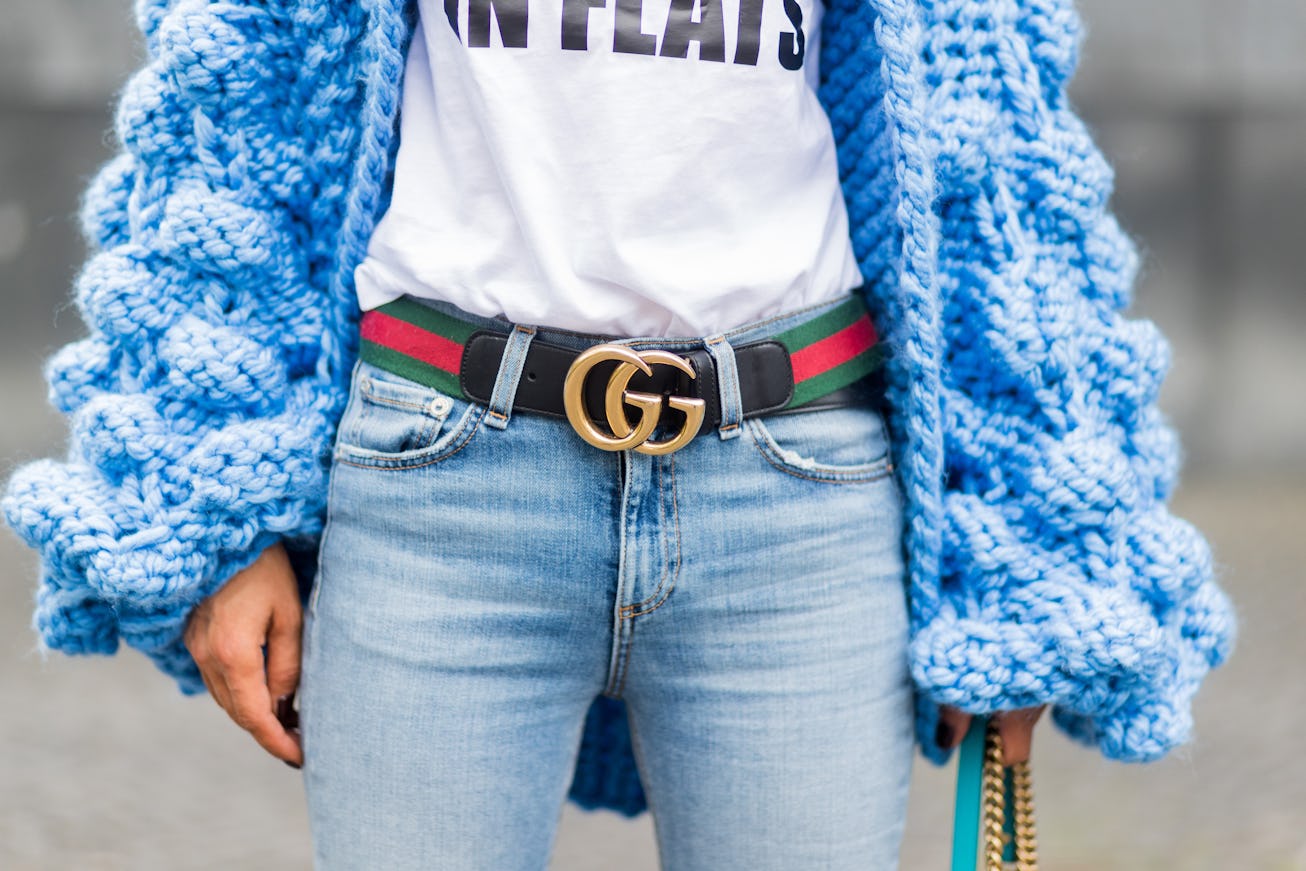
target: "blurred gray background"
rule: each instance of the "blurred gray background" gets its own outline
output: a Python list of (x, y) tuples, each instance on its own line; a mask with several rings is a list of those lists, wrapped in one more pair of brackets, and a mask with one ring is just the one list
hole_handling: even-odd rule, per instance
[[(1089, 32), (1073, 97), (1117, 171), (1116, 211), (1146, 254), (1133, 314), (1154, 319), (1174, 344), (1174, 364), (1160, 401), (1182, 432), (1187, 460), (1173, 509), (1207, 533), (1242, 622), (1239, 646), (1229, 664), (1211, 675), (1197, 701), (1196, 740), (1160, 763), (1141, 767), (1108, 762), (1040, 725), (1033, 760), (1044, 868), (1306, 869), (1306, 776), (1301, 739), (1306, 708), (1306, 588), (1302, 570), (1306, 517), (1306, 3), (1294, 0), (1081, 0)], [(27, 624), (37, 571), (33, 556), (6, 529), (0, 542), (0, 856), (3, 869), (284, 869), (310, 866), (306, 817), (298, 776), (237, 731), (207, 697), (183, 699), (134, 651), (109, 659), (41, 659)], [(141, 58), (127, 0), (6, 0), (0, 35), (0, 346), (0, 477), (20, 461), (62, 452), (63, 422), (46, 404), (39, 362), (83, 331), (70, 302), (72, 278), (85, 254), (75, 223), (77, 197), (112, 147), (110, 111), (118, 90)], [(654, 870), (656, 859), (648, 817), (634, 822), (566, 809), (553, 868)], [(955, 768), (937, 769), (918, 756), (902, 868), (945, 868)]]

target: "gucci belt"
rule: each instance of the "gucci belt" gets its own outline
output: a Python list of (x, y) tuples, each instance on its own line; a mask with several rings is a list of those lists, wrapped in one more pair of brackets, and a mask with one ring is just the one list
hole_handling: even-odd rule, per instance
[[(512, 408), (564, 417), (583, 440), (601, 449), (612, 451), (630, 449), (649, 454), (671, 453), (721, 422), (716, 362), (706, 348), (644, 348), (609, 337), (582, 350), (534, 339), (529, 343)], [(733, 347), (744, 418), (858, 404), (883, 404), (883, 350), (860, 293), (851, 293), (847, 301), (774, 335)], [(376, 366), (458, 398), (488, 404), (511, 328), (491, 329), (405, 296), (362, 313), (360, 357)], [(662, 421), (675, 428), (674, 435), (657, 441), (651, 438)]]

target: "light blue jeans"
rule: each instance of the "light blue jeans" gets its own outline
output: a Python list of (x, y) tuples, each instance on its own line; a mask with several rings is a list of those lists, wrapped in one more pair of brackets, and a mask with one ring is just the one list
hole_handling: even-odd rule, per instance
[[(584, 348), (599, 338), (552, 329), (517, 329), (489, 404), (466, 402), (359, 361), (335, 445), (318, 579), (307, 608), (300, 700), (306, 790), (317, 869), (509, 871), (546, 868), (573, 770), (585, 715), (597, 693), (624, 699), (664, 870), (673, 871), (880, 871), (897, 867), (913, 751), (901, 493), (890, 463), (886, 421), (873, 404), (737, 420), (739, 390), (725, 377), (723, 425), (666, 457), (598, 450), (580, 439), (565, 419), (509, 409), (529, 337)], [(713, 344), (727, 367), (735, 346), (786, 329), (839, 301), (738, 327)], [(632, 341), (636, 347), (701, 348), (701, 338)]]

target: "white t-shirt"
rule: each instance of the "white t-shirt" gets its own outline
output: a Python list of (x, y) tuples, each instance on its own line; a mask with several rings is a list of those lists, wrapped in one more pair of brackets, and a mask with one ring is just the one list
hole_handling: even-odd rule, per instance
[(419, 0), (420, 19), (407, 56), (393, 194), (355, 274), (361, 309), (371, 309), (404, 293), (446, 300), (470, 312), (532, 324), (619, 335), (708, 335), (759, 318), (841, 295), (863, 282), (851, 246), (829, 121), (815, 95), (821, 0), (425, 0)]

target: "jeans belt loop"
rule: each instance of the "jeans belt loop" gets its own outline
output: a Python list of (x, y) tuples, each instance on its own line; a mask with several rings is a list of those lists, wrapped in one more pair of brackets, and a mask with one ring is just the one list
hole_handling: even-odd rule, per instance
[(532, 325), (515, 324), (508, 337), (484, 421), (486, 425), (502, 430), (506, 428), (510, 419), (513, 403), (530, 343), (537, 329)]
[(743, 411), (737, 364), (733, 348), (724, 334), (718, 334), (705, 338), (704, 344), (716, 364), (716, 372), (719, 395), (720, 419), (718, 430), (721, 439), (726, 440), (740, 436)]

